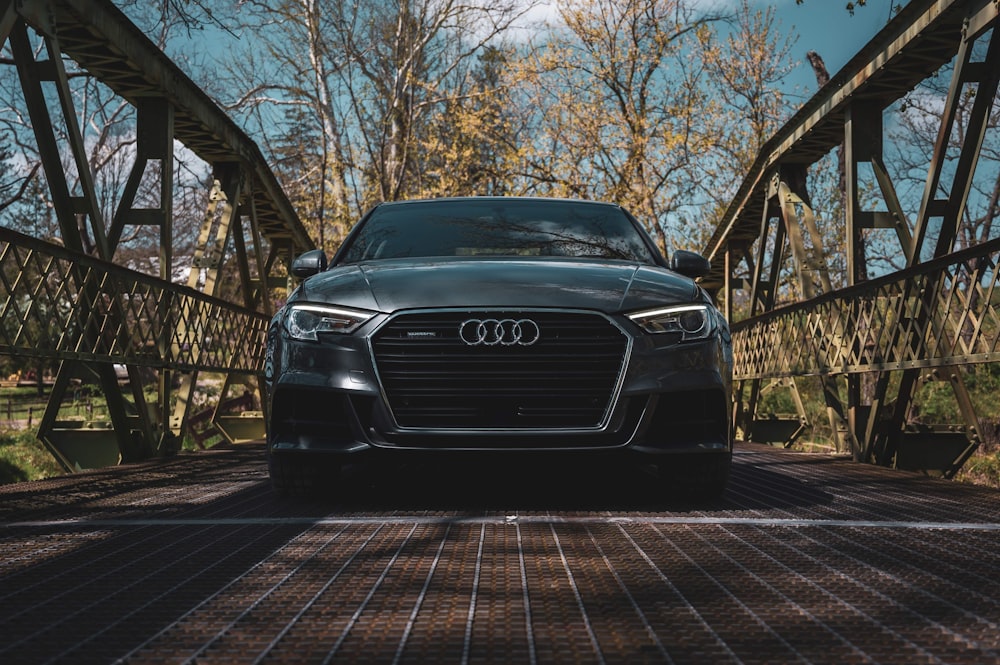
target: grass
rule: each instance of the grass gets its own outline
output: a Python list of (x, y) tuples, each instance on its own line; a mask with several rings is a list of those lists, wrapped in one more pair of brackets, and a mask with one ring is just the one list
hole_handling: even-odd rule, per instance
[(32, 430), (0, 430), (0, 484), (42, 479), (63, 474), (62, 469), (44, 446), (37, 438), (37, 431)]
[(1000, 448), (994, 447), (990, 450), (979, 450), (970, 458), (955, 477), (956, 481), (996, 488), (1000, 489)]
[[(61, 475), (64, 471), (37, 437), (37, 425), (43, 414), (48, 403), (48, 392), (40, 397), (35, 388), (0, 386), (0, 484), (15, 483)], [(108, 420), (108, 409), (106, 401), (95, 386), (85, 385), (76, 389), (61, 405), (59, 418), (66, 419)], [(219, 392), (221, 381), (209, 376), (199, 394), (206, 400)], [(185, 435), (183, 449), (188, 450), (198, 449), (191, 436)], [(155, 403), (157, 398), (155, 387), (147, 387), (146, 398), (149, 403)], [(30, 408), (34, 425), (23, 430), (8, 421), (19, 421), (22, 428), (28, 420)], [(210, 447), (215, 441), (205, 443)]]

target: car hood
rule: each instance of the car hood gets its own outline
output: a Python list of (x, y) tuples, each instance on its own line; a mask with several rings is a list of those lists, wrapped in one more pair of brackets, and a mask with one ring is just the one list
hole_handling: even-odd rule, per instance
[(478, 259), (392, 260), (336, 267), (303, 281), (293, 300), (321, 302), (389, 313), (404, 309), (466, 307), (555, 307), (620, 312), (679, 302), (699, 301), (704, 297), (692, 280), (660, 267), (635, 265), (630, 263), (555, 259), (535, 260)]

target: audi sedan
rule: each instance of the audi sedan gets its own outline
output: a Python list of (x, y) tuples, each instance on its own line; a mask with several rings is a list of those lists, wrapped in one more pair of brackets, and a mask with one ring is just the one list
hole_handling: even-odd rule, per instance
[(292, 273), (303, 280), (271, 322), (264, 361), (268, 403), (267, 447), (271, 480), (277, 491), (308, 492), (335, 486), (341, 463), (358, 456), (495, 452), (524, 457), (543, 452), (569, 455), (608, 454), (654, 462), (664, 487), (707, 497), (725, 489), (731, 463), (731, 340), (727, 323), (695, 279), (709, 271), (708, 260), (692, 252), (675, 251), (667, 262), (638, 221), (619, 205), (577, 200), (477, 197), (385, 203), (374, 208), (358, 223), (329, 264), (322, 250), (307, 251), (293, 262)]

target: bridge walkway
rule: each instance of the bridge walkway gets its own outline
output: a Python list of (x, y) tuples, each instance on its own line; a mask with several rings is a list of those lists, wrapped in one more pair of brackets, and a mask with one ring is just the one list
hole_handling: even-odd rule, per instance
[(402, 464), (376, 471), (371, 464), (346, 469), (339, 493), (312, 501), (276, 497), (269, 488), (262, 446), (248, 445), (0, 488), (0, 662), (324, 662), (551, 663), (1000, 662), (1000, 492), (852, 462), (845, 457), (805, 454), (742, 443), (737, 450), (731, 487), (724, 498), (709, 504), (662, 498), (651, 472), (602, 464)]

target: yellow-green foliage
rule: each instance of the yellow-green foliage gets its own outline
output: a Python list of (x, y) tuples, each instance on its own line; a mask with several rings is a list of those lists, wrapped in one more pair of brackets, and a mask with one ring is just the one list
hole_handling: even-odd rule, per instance
[(983, 485), (1000, 489), (1000, 451), (994, 449), (994, 452), (980, 452), (974, 455), (965, 465), (955, 479), (972, 484)]
[(0, 430), (0, 484), (40, 479), (60, 475), (62, 470), (55, 460), (38, 439), (34, 430)]

